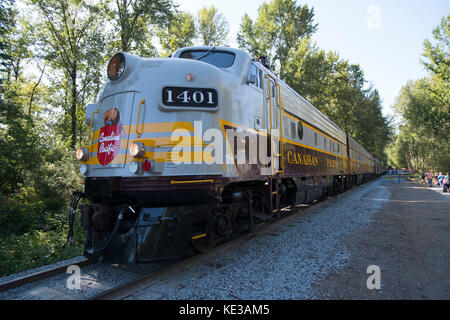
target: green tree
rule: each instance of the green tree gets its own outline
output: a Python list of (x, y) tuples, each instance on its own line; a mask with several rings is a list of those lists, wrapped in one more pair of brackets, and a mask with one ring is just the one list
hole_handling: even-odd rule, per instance
[(70, 145), (74, 149), (82, 132), (81, 128), (84, 100), (85, 95), (93, 86), (97, 87), (100, 80), (99, 68), (105, 61), (102, 49), (106, 46), (99, 19), (96, 14), (84, 6), (84, 2), (80, 0), (31, 0), (41, 17), (41, 22), (35, 27), (39, 33), (44, 58), (54, 71), (54, 81), (64, 83), (63, 91), (64, 99), (60, 102), (66, 112), (61, 132), (65, 132), (65, 124), (69, 122), (70, 134)]
[(109, 0), (102, 0), (97, 4), (89, 5), (90, 9), (102, 16), (104, 20), (109, 22), (109, 27), (111, 27), (111, 50), (115, 51), (119, 50), (137, 54), (143, 56), (152, 56), (156, 55), (156, 50), (151, 42), (152, 38), (152, 27), (156, 26), (163, 27), (168, 26), (173, 14), (173, 5), (172, 0)]
[[(12, 8), (14, 2), (11, 0), (4, 0), (0, 2), (0, 86), (5, 74), (8, 74), (10, 63), (11, 65), (12, 58), (8, 51), (11, 45), (10, 40), (11, 30), (14, 25), (14, 12)], [(0, 94), (0, 104), (2, 98)]]
[(338, 54), (331, 51), (327, 53), (311, 42), (310, 38), (303, 38), (296, 49), (291, 52), (291, 58), (287, 61), (284, 71), (284, 76), (286, 82), (351, 136), (364, 145), (378, 159), (385, 159), (384, 148), (391, 134), (390, 122), (383, 116), (381, 100), (378, 91), (371, 88), (365, 89), (366, 82), (363, 71), (360, 66), (340, 59)]
[(450, 85), (449, 81), (450, 51), (450, 15), (447, 15), (433, 31), (433, 42), (428, 39), (424, 41), (423, 64), (429, 72), (428, 77), (414, 81), (409, 81), (401, 90), (395, 104), (395, 110), (401, 117), (402, 123), (400, 127), (395, 148), (392, 152), (391, 158), (402, 160), (402, 164), (406, 163), (407, 166), (424, 171), (429, 169), (450, 172), (450, 142), (448, 133), (450, 129)]
[(446, 15), (448, 16), (442, 18), (440, 25), (433, 30), (433, 34), (435, 45), (430, 40), (426, 39), (424, 42), (424, 50), (423, 57), (426, 59), (422, 62), (427, 69), (432, 73), (440, 78), (445, 81), (450, 81), (450, 14)]
[(163, 52), (162, 55), (166, 55), (178, 49), (183, 47), (192, 46), (196, 37), (195, 19), (193, 15), (189, 13), (181, 12), (177, 12), (172, 18), (168, 27), (157, 27), (157, 34), (159, 38)]
[(414, 81), (411, 81), (402, 88), (394, 106), (397, 113), (400, 114), (403, 121), (400, 128), (401, 142), (396, 153), (404, 153), (405, 161), (409, 167), (424, 170), (430, 169), (450, 171), (450, 160), (449, 137), (446, 133), (450, 128), (450, 101), (442, 101), (436, 87), (435, 78), (425, 78)]
[(226, 45), (226, 38), (229, 31), (228, 24), (223, 14), (219, 13), (215, 7), (211, 6), (210, 8), (204, 7), (198, 11), (197, 16), (197, 31), (201, 45), (208, 46), (217, 46)]
[(291, 57), (291, 50), (296, 50), (300, 44), (301, 40), (306, 37), (310, 37), (317, 29), (317, 24), (313, 24), (314, 10), (306, 5), (297, 5), (294, 0), (272, 0), (269, 4), (265, 3), (260, 6), (256, 20), (254, 22), (246, 13), (243, 17), (237, 39), (239, 47), (247, 50), (255, 57), (262, 55), (267, 57), (272, 68), (277, 72), (280, 77), (284, 79), (284, 68)]

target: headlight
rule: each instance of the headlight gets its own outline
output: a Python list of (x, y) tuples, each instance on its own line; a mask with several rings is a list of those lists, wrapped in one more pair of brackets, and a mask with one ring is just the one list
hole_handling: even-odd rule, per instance
[(145, 152), (145, 148), (143, 143), (139, 142), (135, 142), (131, 144), (129, 148), (129, 152), (133, 157), (140, 158), (144, 156)]
[(89, 150), (86, 148), (81, 148), (76, 151), (76, 156), (77, 160), (81, 161), (83, 162), (88, 160), (89, 158)]
[(108, 77), (111, 81), (115, 81), (119, 79), (123, 74), (126, 66), (126, 61), (125, 56), (124, 54), (119, 52), (112, 57), (108, 65), (107, 72)]

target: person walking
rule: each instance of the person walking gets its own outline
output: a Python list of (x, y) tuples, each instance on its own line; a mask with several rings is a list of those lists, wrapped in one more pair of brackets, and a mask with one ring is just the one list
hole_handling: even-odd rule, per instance
[(425, 173), (422, 173), (420, 184), (426, 183), (425, 182), (425, 176), (426, 178)]
[(443, 172), (440, 172), (438, 178), (438, 180), (440, 188), (443, 188), (443, 184), (444, 176), (442, 173)]
[(439, 187), (439, 182), (438, 178), (439, 174), (436, 172), (435, 171), (434, 178), (434, 183), (436, 187)]
[(427, 177), (429, 187), (432, 187), (433, 175), (431, 172), (431, 170), (428, 170)]
[(443, 192), (448, 192), (448, 190), (450, 187), (450, 173), (446, 173), (448, 174), (444, 177), (443, 184)]

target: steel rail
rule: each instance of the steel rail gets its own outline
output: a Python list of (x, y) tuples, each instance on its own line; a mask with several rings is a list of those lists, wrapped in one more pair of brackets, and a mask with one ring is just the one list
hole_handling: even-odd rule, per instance
[[(323, 200), (310, 205), (306, 204), (298, 205), (290, 209), (281, 209), (286, 211), (285, 215), (281, 215), (268, 222), (262, 223), (262, 228), (253, 232), (242, 234), (224, 243), (219, 245), (210, 251), (205, 253), (201, 253), (191, 257), (184, 259), (173, 264), (151, 273), (152, 274), (145, 275), (127, 283), (116, 286), (97, 294), (88, 297), (87, 300), (118, 300), (126, 298), (137, 292), (145, 289), (151, 286), (156, 280), (165, 279), (187, 267), (197, 264), (203, 260), (218, 254), (237, 245), (242, 242), (252, 238), (257, 235), (261, 235), (268, 232), (277, 226), (286, 224), (294, 219), (321, 208), (321, 207), (330, 205), (330, 201), (335, 201), (341, 198), (359, 190), (358, 186), (337, 195)], [(376, 178), (360, 186), (367, 185), (379, 179)]]
[(18, 287), (30, 283), (40, 280), (62, 273), (66, 272), (68, 266), (73, 265), (78, 265), (79, 267), (83, 267), (89, 265), (93, 263), (92, 261), (84, 257), (79, 256), (80, 261), (76, 262), (72, 261), (73, 262), (68, 262), (62, 265), (51, 269), (40, 271), (26, 275), (1, 283), (0, 284), (0, 291), (4, 291)]

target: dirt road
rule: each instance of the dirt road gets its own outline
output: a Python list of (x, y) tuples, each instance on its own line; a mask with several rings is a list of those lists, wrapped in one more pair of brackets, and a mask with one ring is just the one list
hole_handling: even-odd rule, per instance
[[(317, 298), (322, 299), (450, 299), (450, 193), (443, 194), (440, 189), (428, 187), (402, 179), (400, 184), (397, 177), (382, 177), (383, 181), (382, 186), (390, 189), (391, 197), (380, 212), (376, 213), (373, 217), (373, 222), (347, 237), (344, 242), (351, 254), (348, 264), (343, 268), (335, 271), (313, 285)], [(373, 273), (367, 273), (367, 268), (371, 265), (379, 266), (380, 270), (381, 289), (368, 290), (366, 282)]]

